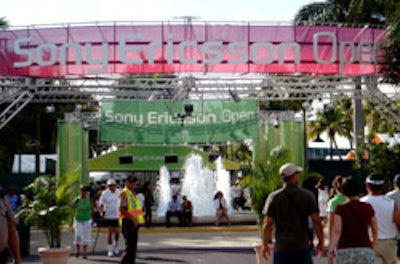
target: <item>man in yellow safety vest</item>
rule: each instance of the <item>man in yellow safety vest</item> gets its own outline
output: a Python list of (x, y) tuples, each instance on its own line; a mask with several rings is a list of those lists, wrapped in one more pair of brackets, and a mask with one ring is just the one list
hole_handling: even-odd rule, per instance
[(138, 232), (139, 226), (144, 224), (143, 212), (139, 198), (135, 195), (135, 188), (137, 184), (137, 179), (132, 173), (128, 178), (125, 183), (125, 188), (120, 192), (119, 199), (119, 221), (122, 228), (122, 233), (125, 239), (125, 251), (122, 256), (121, 263), (124, 264), (130, 264), (135, 263), (136, 257), (137, 246), (138, 238)]

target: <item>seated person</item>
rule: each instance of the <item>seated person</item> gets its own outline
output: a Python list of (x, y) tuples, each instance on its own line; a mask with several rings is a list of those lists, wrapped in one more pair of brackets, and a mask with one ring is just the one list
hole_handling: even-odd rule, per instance
[(168, 203), (167, 207), (166, 220), (166, 224), (168, 228), (170, 224), (170, 220), (171, 216), (175, 216), (178, 217), (179, 221), (179, 225), (181, 225), (181, 216), (180, 207), (180, 203), (178, 202), (177, 195), (173, 195), (172, 198), (172, 200)]
[(220, 221), (224, 218), (226, 219), (228, 225), (230, 225), (230, 217), (229, 219), (227, 204), (222, 192), (220, 191), (218, 191), (214, 197), (215, 206), (216, 210), (216, 221), (215, 225), (218, 226), (220, 225)]
[(247, 210), (250, 210), (250, 207), (246, 206), (247, 199), (246, 198), (243, 190), (240, 190), (240, 194), (237, 198), (236, 197), (234, 201), (235, 207), (234, 205), (235, 209)]
[(181, 208), (182, 222), (183, 226), (191, 226), (192, 224), (192, 220), (193, 206), (191, 201), (186, 198), (188, 197), (184, 195), (182, 198)]

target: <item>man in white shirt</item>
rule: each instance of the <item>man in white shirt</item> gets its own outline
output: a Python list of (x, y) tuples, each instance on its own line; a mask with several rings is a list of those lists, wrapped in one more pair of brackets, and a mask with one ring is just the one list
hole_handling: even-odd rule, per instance
[[(394, 189), (386, 194), (386, 196), (387, 196), (394, 200), (398, 210), (400, 213), (400, 174), (397, 174), (393, 179), (393, 187)], [(400, 232), (397, 232), (397, 256), (399, 262), (400, 260)]]
[(371, 204), (375, 212), (378, 225), (378, 239), (374, 248), (376, 260), (380, 263), (387, 264), (396, 264), (397, 256), (397, 243), (396, 234), (400, 226), (400, 214), (393, 200), (382, 194), (385, 181), (383, 176), (375, 173), (368, 176), (366, 180), (366, 187), (368, 194), (360, 199), (362, 201)]
[(107, 189), (103, 191), (100, 197), (99, 202), (100, 212), (103, 217), (103, 221), (102, 225), (108, 227), (108, 235), (107, 239), (108, 243), (108, 256), (112, 257), (115, 254), (119, 253), (118, 243), (120, 231), (118, 220), (118, 200), (120, 192), (120, 189), (118, 188), (114, 179), (109, 179), (107, 182)]
[(170, 200), (167, 206), (166, 219), (166, 226), (169, 227), (170, 225), (170, 218), (173, 216), (177, 217), (179, 221), (179, 225), (181, 226), (181, 217), (180, 206), (180, 202), (178, 202), (178, 198), (177, 195), (173, 195), (172, 198), (171, 202)]

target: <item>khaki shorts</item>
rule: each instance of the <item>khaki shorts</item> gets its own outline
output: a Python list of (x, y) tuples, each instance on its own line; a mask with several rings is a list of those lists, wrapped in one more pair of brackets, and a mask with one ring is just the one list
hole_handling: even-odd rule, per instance
[(385, 263), (396, 264), (397, 262), (397, 240), (395, 239), (378, 239), (374, 248), (376, 258), (375, 263)]

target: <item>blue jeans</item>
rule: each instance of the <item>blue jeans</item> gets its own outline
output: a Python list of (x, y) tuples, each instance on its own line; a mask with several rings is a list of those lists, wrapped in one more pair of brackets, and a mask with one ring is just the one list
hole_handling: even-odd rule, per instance
[(311, 251), (312, 250), (308, 249), (307, 250), (299, 251), (295, 252), (285, 253), (274, 252), (274, 264), (311, 264), (312, 262)]

